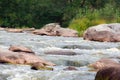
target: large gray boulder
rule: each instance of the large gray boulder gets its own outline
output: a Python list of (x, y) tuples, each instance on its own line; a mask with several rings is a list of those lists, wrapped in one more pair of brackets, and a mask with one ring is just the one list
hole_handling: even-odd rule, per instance
[(120, 24), (118, 23), (113, 23), (111, 24), (103, 24), (91, 27), (86, 30), (83, 36), (85, 40), (101, 41), (104, 42), (104, 41), (111, 42), (120, 42)]
[(57, 23), (49, 23), (51, 24), (47, 24), (41, 29), (33, 31), (33, 34), (41, 35), (54, 36), (58, 36), (71, 37), (77, 37), (78, 36), (78, 32), (74, 30), (67, 28), (63, 28)]

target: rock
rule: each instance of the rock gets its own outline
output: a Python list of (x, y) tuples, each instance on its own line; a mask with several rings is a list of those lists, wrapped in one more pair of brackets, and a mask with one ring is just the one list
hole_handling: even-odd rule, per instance
[(95, 77), (95, 80), (120, 80), (120, 66), (115, 66), (113, 67), (105, 68), (98, 71)]
[(18, 29), (10, 28), (6, 28), (5, 31), (9, 32), (18, 33), (22, 33), (24, 31), (22, 29)]
[(49, 23), (51, 24), (47, 24), (41, 29), (43, 29), (48, 32), (53, 32), (59, 29), (61, 29), (61, 26), (57, 23)]
[(84, 44), (77, 44), (79, 45), (73, 44), (66, 44), (68, 45), (64, 45), (60, 48), (67, 49), (92, 49), (94, 48), (90, 45), (85, 44), (87, 45)]
[(19, 64), (29, 64), (30, 65), (35, 63), (38, 62), (44, 65), (49, 66), (53, 66), (56, 65), (43, 59), (38, 56), (32, 54), (28, 54), (16, 52), (13, 52), (8, 50), (0, 49), (0, 63), (6, 63)]
[(77, 69), (73, 66), (69, 66), (66, 68), (62, 70), (79, 70)]
[(60, 25), (59, 25), (56, 23), (49, 23), (51, 24), (47, 24), (41, 29), (33, 31), (33, 34), (41, 35), (54, 36), (58, 36), (56, 34), (57, 30), (61, 28)]
[(31, 69), (36, 70), (53, 70), (53, 68), (45, 66), (45, 65), (39, 62), (33, 64), (32, 65)]
[(96, 26), (91, 27), (86, 30), (83, 36), (85, 40), (101, 41), (105, 42), (103, 41), (112, 42), (120, 42), (120, 24), (118, 23), (113, 23), (111, 24), (103, 24)]
[(0, 28), (1, 31), (5, 29), (1, 27)]
[(55, 50), (51, 51), (45, 51), (45, 54), (54, 55), (76, 55), (76, 53), (72, 51), (68, 50)]
[(40, 35), (51, 35), (43, 29), (39, 29), (41, 30), (36, 30), (32, 32), (33, 34)]
[(89, 67), (91, 67), (98, 71), (99, 70), (105, 68), (112, 67), (116, 65), (116, 66), (119, 65), (120, 65), (118, 62), (111, 59), (101, 59), (99, 60), (94, 63), (89, 65)]
[(24, 28), (23, 31), (34, 31), (36, 29), (34, 28)]
[(62, 28), (57, 31), (56, 32), (57, 37), (58, 36), (71, 37), (78, 37), (78, 35), (77, 31), (67, 28)]
[(78, 35), (77, 31), (71, 29), (65, 28), (61, 28), (59, 24), (57, 23), (51, 23), (46, 25), (41, 29), (33, 31), (33, 34), (41, 35), (54, 36), (58, 36), (71, 37), (77, 37)]
[(9, 50), (15, 52), (23, 52), (28, 53), (35, 54), (32, 50), (24, 46), (18, 45), (14, 45), (10, 46)]

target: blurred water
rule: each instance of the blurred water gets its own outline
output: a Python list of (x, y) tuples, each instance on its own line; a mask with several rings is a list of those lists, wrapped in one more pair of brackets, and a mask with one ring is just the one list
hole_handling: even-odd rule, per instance
[[(7, 49), (11, 46), (9, 45), (22, 45), (31, 48), (36, 54), (37, 55), (43, 57), (43, 58), (56, 64), (58, 65), (54, 67), (53, 66), (54, 70), (52, 71), (43, 71), (39, 70), (35, 71), (36, 70), (31, 70), (29, 65), (18, 65), (4, 64), (0, 64), (0, 80), (94, 80), (95, 75), (96, 73), (89, 70), (89, 69), (87, 66), (87, 65), (100, 59), (101, 58), (113, 58), (119, 61), (120, 60), (116, 58), (120, 56), (120, 42), (115, 43), (113, 42), (102, 42), (88, 41), (84, 40), (81, 38), (62, 37), (52, 36), (41, 36), (28, 33), (11, 33), (3, 31), (0, 31), (0, 48), (4, 48)], [(72, 56), (62, 55), (49, 55), (43, 53), (47, 51), (52, 51), (50, 50), (68, 50), (72, 51), (76, 53), (77, 54)], [(68, 66), (74, 66), (79, 70), (75, 71), (64, 71), (63, 69), (67, 67)]]

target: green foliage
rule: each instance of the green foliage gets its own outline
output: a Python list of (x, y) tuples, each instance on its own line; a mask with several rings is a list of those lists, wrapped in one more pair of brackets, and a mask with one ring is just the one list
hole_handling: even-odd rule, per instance
[(105, 7), (98, 9), (94, 9), (96, 10), (92, 11), (88, 8), (87, 7), (85, 11), (82, 9), (80, 9), (78, 14), (76, 16), (71, 22), (69, 26), (69, 28), (70, 28), (74, 29), (78, 31), (80, 36), (82, 36), (84, 31), (91, 26), (94, 26), (100, 24), (109, 23), (120, 22), (120, 14), (119, 10), (120, 12), (119, 8), (116, 8), (115, 6), (108, 4), (106, 4)]
[(23, 26), (27, 26), (32, 27), (39, 28), (44, 25), (51, 22), (59, 22), (62, 18), (62, 14), (63, 14), (62, 10), (64, 6), (63, 7), (61, 6), (65, 3), (60, 3), (61, 2), (64, 0), (59, 1), (59, 3), (57, 3), (55, 3), (55, 0), (50, 0), (52, 1), (48, 0), (23, 0), (25, 1), (21, 0), (11, 0), (3, 1), (5, 0), (0, 0), (0, 12), (1, 10), (0, 17), (1, 17), (0, 22), (0, 26), (14, 27), (21, 26), (19, 27)]
[[(78, 30), (80, 33), (81, 34), (84, 30), (90, 26), (99, 24), (103, 23), (116, 22), (120, 22), (120, 1), (118, 0), (57, 0), (59, 1), (53, 0), (0, 0), (0, 26), (11, 27), (31, 27), (40, 28), (44, 25), (50, 23), (57, 22), (64, 27), (69, 27)], [(80, 27), (78, 29), (78, 26), (82, 26)]]

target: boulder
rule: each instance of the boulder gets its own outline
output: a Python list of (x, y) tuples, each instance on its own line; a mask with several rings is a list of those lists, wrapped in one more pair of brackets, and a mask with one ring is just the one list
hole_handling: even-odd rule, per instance
[(51, 34), (47, 32), (43, 29), (39, 29), (41, 30), (36, 30), (32, 32), (33, 34), (40, 35), (49, 35)]
[(6, 28), (5, 31), (9, 32), (18, 33), (22, 33), (24, 31), (22, 29), (18, 29), (10, 28)]
[(28, 53), (35, 54), (32, 50), (24, 46), (18, 45), (11, 45), (9, 49), (10, 51), (17, 52), (23, 52)]
[(78, 35), (77, 31), (67, 28), (62, 28), (56, 31), (56, 35), (58, 36), (71, 37), (78, 37)]
[(59, 27), (61, 26), (57, 23), (49, 23), (51, 24), (47, 24), (41, 29), (33, 31), (33, 34), (41, 35), (54, 36), (58, 36), (71, 37), (77, 37), (78, 35), (77, 31), (71, 29)]
[(105, 68), (98, 71), (95, 77), (95, 80), (120, 80), (120, 66), (115, 66), (113, 67)]
[(114, 23), (110, 24), (103, 24), (91, 27), (86, 30), (83, 36), (84, 39), (87, 40), (99, 41), (106, 42), (104, 41), (111, 42), (120, 42), (120, 24), (118, 23)]
[(106, 59), (108, 58), (104, 59), (101, 59), (97, 61), (96, 62), (89, 65), (89, 67), (91, 67), (95, 70), (97, 71), (101, 69), (115, 66), (120, 66), (120, 65), (117, 61), (110, 59)]
[(68, 56), (72, 55), (76, 55), (76, 53), (72, 51), (68, 50), (52, 50), (50, 51), (45, 51), (45, 54), (52, 55), (70, 55)]
[(53, 66), (56, 65), (52, 63), (47, 61), (40, 57), (32, 54), (21, 53), (17, 52), (13, 52), (8, 50), (0, 49), (0, 63), (6, 63), (19, 64), (27, 64), (31, 65), (37, 62), (41, 63), (42, 64), (48, 66)]

